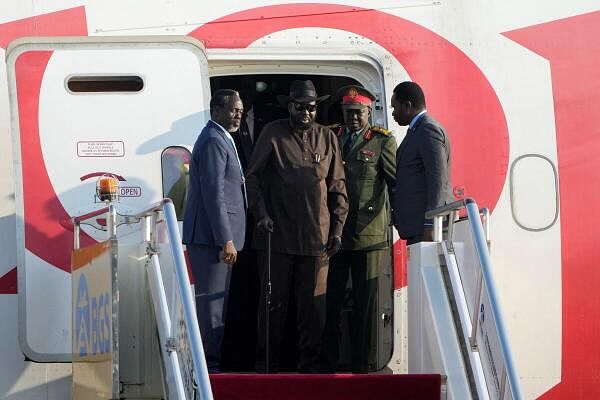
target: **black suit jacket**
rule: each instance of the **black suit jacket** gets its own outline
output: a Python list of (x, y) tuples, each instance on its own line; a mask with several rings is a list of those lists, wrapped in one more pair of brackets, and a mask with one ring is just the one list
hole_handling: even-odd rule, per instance
[(245, 175), (247, 171), (248, 164), (253, 150), (254, 143), (253, 143), (248, 131), (247, 124), (243, 121), (238, 132), (235, 132), (231, 134), (234, 140), (238, 154)]
[(425, 212), (443, 205), (452, 200), (450, 177), (450, 142), (441, 125), (425, 112), (409, 131), (398, 148), (396, 155), (397, 166), (396, 171), (395, 196), (393, 207), (394, 225), (403, 239), (423, 234), (425, 219)]

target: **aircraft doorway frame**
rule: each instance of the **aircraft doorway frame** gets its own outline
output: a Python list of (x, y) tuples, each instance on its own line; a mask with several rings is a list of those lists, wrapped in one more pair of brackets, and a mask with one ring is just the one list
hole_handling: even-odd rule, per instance
[[(372, 124), (388, 127), (388, 122), (392, 120), (388, 112), (391, 90), (397, 78), (383, 72), (393, 69), (384, 64), (391, 61), (382, 59), (374, 54), (362, 53), (352, 53), (327, 49), (327, 55), (323, 55), (323, 49), (313, 48), (304, 48), (300, 51), (288, 52), (282, 49), (247, 48), (249, 49), (207, 49), (209, 73), (212, 83), (215, 78), (232, 77), (243, 77), (255, 75), (269, 76), (278, 75), (289, 77), (290, 75), (311, 76), (319, 75), (353, 79), (368, 89), (377, 97), (372, 110)], [(394, 343), (394, 333), (402, 332), (407, 328), (396, 326), (385, 326), (391, 322), (405, 321), (405, 318), (393, 318), (394, 300), (397, 296), (394, 292), (393, 281), (394, 268), (392, 255), (393, 243), (390, 243), (390, 257), (382, 271), (379, 282), (378, 319), (376, 328), (377, 342), (377, 350), (372, 372), (380, 371), (395, 360), (391, 359), (398, 354), (393, 345), (403, 348), (402, 343)], [(342, 336), (342, 347), (349, 349), (348, 332)], [(334, 96), (336, 92), (328, 93), (318, 89), (319, 94), (330, 94)], [(389, 85), (386, 92), (386, 80)], [(329, 123), (342, 121), (327, 121)], [(394, 236), (393, 241), (399, 239)], [(406, 337), (401, 334), (400, 338)]]
[(321, 55), (324, 49), (314, 48), (304, 48), (300, 51), (286, 52), (280, 49), (247, 48), (249, 49), (207, 49), (209, 76), (211, 78), (222, 76), (245, 75), (283, 74), (288, 75), (324, 75), (350, 77), (359, 82), (373, 93), (377, 99), (372, 111), (372, 124), (386, 126), (392, 120), (388, 114), (389, 100), (385, 93), (391, 93), (391, 87), (386, 92), (386, 81), (384, 72), (388, 66), (385, 62), (374, 54), (345, 52), (327, 49), (327, 55)]

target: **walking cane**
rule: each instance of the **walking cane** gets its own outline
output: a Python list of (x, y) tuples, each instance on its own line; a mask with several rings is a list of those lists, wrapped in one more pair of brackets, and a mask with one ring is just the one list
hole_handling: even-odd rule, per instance
[(266, 247), (267, 255), (267, 271), (266, 289), (266, 307), (265, 319), (266, 331), (266, 354), (265, 361), (266, 359), (265, 373), (269, 375), (269, 368), (270, 364), (269, 359), (270, 345), (269, 347), (270, 335), (270, 320), (271, 298), (272, 291), (271, 282), (271, 232), (267, 229), (267, 249)]

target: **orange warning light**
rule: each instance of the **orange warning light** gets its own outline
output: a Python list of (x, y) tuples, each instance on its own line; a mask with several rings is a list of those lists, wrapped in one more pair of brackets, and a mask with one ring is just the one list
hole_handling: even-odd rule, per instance
[(102, 175), (98, 180), (96, 186), (96, 192), (97, 198), (101, 201), (113, 201), (117, 200), (118, 196), (118, 188), (119, 184), (117, 178), (111, 175)]

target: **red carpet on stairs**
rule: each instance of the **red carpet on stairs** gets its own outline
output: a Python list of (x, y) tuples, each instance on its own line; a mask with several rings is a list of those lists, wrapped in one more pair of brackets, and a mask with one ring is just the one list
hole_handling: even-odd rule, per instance
[(374, 374), (362, 375), (342, 374), (320, 375), (282, 374), (265, 375), (255, 374), (215, 374), (210, 376), (214, 396), (214, 400), (344, 400), (440, 400), (441, 380), (441, 375)]

